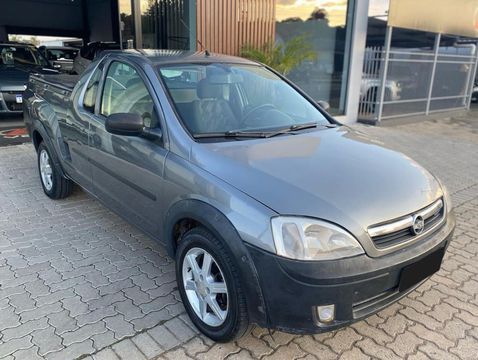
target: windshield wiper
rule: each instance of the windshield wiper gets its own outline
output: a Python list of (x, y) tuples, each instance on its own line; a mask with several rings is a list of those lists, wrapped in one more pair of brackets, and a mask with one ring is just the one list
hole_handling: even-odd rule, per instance
[(278, 131), (267, 133), (269, 134), (265, 137), (271, 137), (287, 133), (313, 128), (317, 128), (315, 127), (322, 126), (328, 128), (333, 128), (337, 126), (334, 124), (320, 124), (317, 122), (310, 122), (308, 123), (293, 125), (282, 129), (276, 130)]
[(214, 132), (208, 133), (194, 134), (193, 137), (197, 139), (204, 138), (268, 138), (287, 133), (302, 130), (311, 128), (315, 128), (319, 126), (330, 127), (336, 127), (336, 124), (327, 124), (323, 125), (316, 122), (292, 125), (288, 127), (273, 131), (248, 131), (234, 130), (223, 132)]
[(268, 137), (268, 133), (267, 132), (237, 131), (228, 131), (224, 132), (216, 132), (206, 133), (194, 134), (193, 137), (197, 139), (206, 138), (264, 138)]

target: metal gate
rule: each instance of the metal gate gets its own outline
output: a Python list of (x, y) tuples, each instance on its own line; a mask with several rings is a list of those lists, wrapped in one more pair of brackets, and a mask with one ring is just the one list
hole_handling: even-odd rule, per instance
[(430, 50), (418, 48), (414, 49), (399, 49), (391, 48), (392, 28), (388, 26), (384, 47), (367, 47), (365, 53), (359, 107), (359, 120), (364, 122), (375, 123), (385, 119), (407, 116), (426, 115), (435, 112), (469, 108), (476, 74), (478, 55), (476, 44), (460, 44), (452, 46), (440, 46), (441, 34), (436, 34), (434, 47)]

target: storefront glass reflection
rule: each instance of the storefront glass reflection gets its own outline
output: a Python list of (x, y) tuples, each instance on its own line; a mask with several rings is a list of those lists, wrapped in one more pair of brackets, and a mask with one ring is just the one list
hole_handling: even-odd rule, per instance
[(190, 7), (190, 2), (194, 0), (141, 0), (142, 45), (146, 49), (150, 48), (161, 49), (190, 49), (190, 38), (191, 34), (188, 28), (189, 12), (195, 9)]
[(129, 48), (134, 48), (135, 44), (134, 43), (134, 23), (132, 7), (132, 0), (120, 0), (119, 3), (120, 23), (120, 27), (122, 48), (126, 49)]
[(287, 76), (316, 100), (324, 100), (330, 103), (332, 113), (340, 114), (344, 112), (349, 48), (350, 38), (349, 30), (351, 22), (349, 18), (349, 1), (345, 0), (277, 0), (276, 7), (276, 32), (275, 43), (287, 47), (287, 43), (291, 41), (299, 42), (303, 50), (313, 52), (314, 56), (295, 67)]

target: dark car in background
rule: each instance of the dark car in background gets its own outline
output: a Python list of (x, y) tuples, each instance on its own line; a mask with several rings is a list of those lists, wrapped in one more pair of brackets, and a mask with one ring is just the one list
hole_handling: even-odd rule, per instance
[(43, 46), (39, 48), (39, 49), (46, 58), (53, 66), (56, 69), (63, 72), (72, 72), (74, 60), (79, 52), (78, 48), (71, 47), (53, 46)]
[(104, 51), (109, 50), (116, 50), (120, 49), (120, 44), (113, 42), (91, 42), (81, 48), (74, 60), (72, 72), (74, 74), (81, 75), (91, 63), (93, 61)]
[(21, 115), (22, 111), (23, 93), (31, 73), (56, 73), (49, 62), (38, 50), (35, 46), (29, 44), (11, 43), (0, 43), (0, 117), (7, 115)]

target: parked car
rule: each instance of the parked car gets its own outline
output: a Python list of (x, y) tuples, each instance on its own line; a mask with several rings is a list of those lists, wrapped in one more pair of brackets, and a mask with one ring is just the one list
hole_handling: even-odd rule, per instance
[(17, 43), (0, 43), (0, 116), (11, 115), (22, 115), (22, 109), (23, 94), (30, 74), (40, 72), (55, 72), (52, 68), (50, 64), (37, 49), (33, 45)]
[[(378, 76), (371, 74), (373, 75), (367, 75), (362, 77), (361, 85), (360, 90), (360, 100), (363, 105), (365, 110), (369, 112), (374, 112), (376, 104), (379, 101), (380, 93), (379, 94), (381, 83), (380, 85), (381, 80)], [(385, 83), (384, 101), (396, 101), (400, 100), (401, 88), (400, 82), (395, 80), (387, 80)]]
[(91, 42), (81, 47), (77, 55), (74, 59), (72, 71), (75, 74), (80, 75), (86, 70), (93, 60), (95, 60), (103, 51), (108, 50), (115, 50), (120, 49), (120, 44), (113, 42)]
[(475, 80), (472, 92), (471, 101), (471, 102), (475, 103), (478, 102), (478, 82)]
[(39, 48), (42, 53), (49, 61), (53, 66), (56, 69), (63, 72), (71, 72), (73, 69), (73, 64), (74, 60), (79, 53), (79, 49), (74, 47), (48, 46), (43, 46)]
[(24, 118), (38, 156), (38, 165), (43, 192), (52, 199), (68, 197), (75, 182), (108, 207), (164, 245), (176, 262), (178, 289), (187, 312), (198, 329), (215, 341), (229, 341), (244, 334), (250, 324), (295, 333), (317, 333), (337, 329), (375, 313), (406, 295), (438, 271), (456, 224), (448, 192), (434, 176), (407, 156), (392, 150), (337, 122), (309, 97), (280, 74), (262, 65), (241, 58), (200, 53), (143, 50), (106, 52), (91, 64), (81, 77), (72, 77), (69, 83), (54, 76), (32, 76), (25, 94)]

